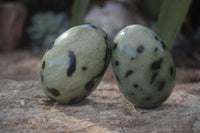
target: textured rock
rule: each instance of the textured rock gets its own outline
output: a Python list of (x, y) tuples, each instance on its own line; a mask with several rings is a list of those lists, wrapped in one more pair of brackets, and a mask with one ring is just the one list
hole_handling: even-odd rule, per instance
[[(29, 132), (29, 133), (44, 132), (52, 133), (57, 132), (63, 132), (72, 133), (76, 132), (101, 133), (148, 133), (199, 133), (200, 121), (200, 82), (192, 83), (184, 83), (178, 82), (172, 94), (166, 102), (160, 107), (152, 109), (144, 109), (136, 108), (125, 99), (120, 92), (120, 91), (113, 79), (111, 66), (109, 67), (106, 75), (105, 75), (103, 80), (94, 92), (86, 99), (82, 102), (77, 104), (69, 105), (60, 104), (47, 98), (40, 86), (38, 79), (34, 76), (39, 74), (39, 67), (40, 57), (31, 54), (27, 52), (15, 52), (7, 54), (0, 54), (0, 62), (5, 62), (0, 64), (0, 131), (8, 133)], [(188, 77), (177, 71), (177, 75)], [(29, 61), (33, 65), (27, 65)], [(9, 77), (5, 74), (8, 73)]]
[(21, 40), (23, 29), (24, 23), (27, 13), (27, 12), (26, 8), (22, 5), (18, 3), (0, 3), (0, 38), (1, 44), (0, 44), (3, 50), (11, 50), (16, 48), (19, 44), (20, 38)]
[(168, 101), (160, 107), (150, 110), (146, 110), (138, 108), (134, 108), (134, 106), (126, 101), (122, 96), (116, 84), (111, 84), (103, 82), (99, 85), (97, 90), (85, 100), (79, 104), (71, 105), (65, 105), (59, 104), (47, 98), (44, 94), (37, 81), (24, 81), (2, 80), (0, 82), (0, 107), (1, 105), (0, 114), (0, 128), (2, 132), (69, 132), (89, 132), (93, 133), (108, 132), (124, 133), (139, 132), (156, 132), (160, 133), (162, 132), (171, 133), (195, 132), (199, 130), (199, 122), (200, 104), (199, 102), (200, 98), (198, 92), (200, 91), (198, 87), (200, 84), (190, 84), (190, 88), (186, 88), (181, 85), (177, 85), (176, 89)]
[(0, 80), (5, 79), (22, 80), (38, 80), (39, 76), (38, 72), (39, 72), (40, 61), (41, 59), (38, 55), (34, 55), (27, 51), (12, 51), (12, 53), (8, 52), (9, 53), (0, 54)]

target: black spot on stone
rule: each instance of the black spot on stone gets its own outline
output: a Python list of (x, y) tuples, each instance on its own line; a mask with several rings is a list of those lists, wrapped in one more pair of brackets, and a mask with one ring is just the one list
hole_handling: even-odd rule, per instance
[(154, 84), (152, 83), (154, 82), (156, 77), (157, 77), (158, 73), (156, 72), (152, 75), (151, 79), (150, 84)]
[(138, 88), (138, 84), (133, 84), (134, 89), (135, 88)]
[[(106, 41), (106, 46), (108, 46), (110, 45), (110, 40), (107, 34), (105, 34), (104, 37), (105, 43)], [(109, 50), (111, 53), (110, 47)], [(109, 47), (107, 47), (107, 48), (108, 48)]]
[(161, 57), (159, 60), (152, 63), (151, 68), (152, 70), (156, 70), (160, 69), (161, 64), (163, 60)]
[(69, 64), (70, 64), (68, 69), (67, 70), (67, 76), (71, 76), (73, 73), (74, 71), (75, 73), (76, 65), (76, 59), (75, 55), (73, 51), (69, 50), (68, 52), (69, 58)]
[(146, 96), (145, 101), (150, 101), (151, 99), (151, 97), (147, 97)]
[(139, 53), (142, 53), (144, 50), (144, 48), (141, 44), (137, 49), (138, 54)]
[(48, 46), (48, 50), (52, 49), (54, 45), (54, 43), (52, 43)]
[(115, 74), (115, 76), (118, 82), (120, 83), (120, 79), (119, 79), (118, 75)]
[(170, 67), (170, 75), (173, 76), (174, 72), (174, 68), (172, 67)]
[(115, 65), (118, 66), (119, 64), (119, 62), (117, 61), (115, 61)]
[(41, 80), (42, 83), (44, 80), (43, 74), (40, 74)]
[(105, 33), (104, 40), (107, 42), (109, 39), (107, 33), (106, 35)]
[(131, 57), (131, 60), (134, 60), (134, 57)]
[(99, 29), (95, 26), (90, 24), (88, 26), (96, 30)]
[(162, 103), (167, 100), (169, 96), (166, 96), (164, 97), (159, 100), (159, 103)]
[(42, 65), (42, 69), (46, 68), (45, 67), (45, 61), (43, 61)]
[(133, 75), (133, 71), (132, 70), (128, 70), (125, 75), (125, 78), (128, 78), (132, 73)]
[(75, 97), (71, 99), (70, 98), (69, 104), (77, 103), (79, 101), (80, 97)]
[(85, 71), (87, 70), (87, 67), (84, 66), (83, 68), (82, 66), (82, 70)]
[(155, 40), (159, 41), (158, 37), (156, 36), (154, 36)]
[(130, 95), (134, 96), (135, 95), (134, 92), (131, 92)]
[(48, 88), (47, 86), (47, 91), (49, 91), (52, 95), (56, 97), (60, 95), (59, 91), (54, 88)]
[(157, 52), (158, 50), (157, 46), (154, 51)]
[(160, 81), (158, 85), (158, 91), (162, 91), (164, 89), (166, 82), (164, 81)]
[(117, 47), (117, 43), (114, 43), (113, 48), (114, 51)]
[[(162, 40), (161, 42), (161, 46), (162, 44), (163, 49), (166, 49), (166, 46)], [(160, 41), (158, 37), (156, 36), (154, 36), (155, 40)]]
[(91, 91), (93, 89), (94, 85), (94, 80), (93, 79), (87, 83), (85, 87), (86, 90)]
[(163, 49), (166, 49), (166, 46), (164, 42), (163, 41), (161, 42)]

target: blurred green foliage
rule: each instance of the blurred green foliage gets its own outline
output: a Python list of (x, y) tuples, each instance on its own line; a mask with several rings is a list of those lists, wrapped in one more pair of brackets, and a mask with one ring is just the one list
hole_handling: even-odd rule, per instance
[[(31, 39), (32, 40), (36, 42), (34, 43), (41, 43), (36, 45), (42, 45), (43, 48), (45, 48), (50, 44), (62, 33), (72, 26), (73, 26), (85, 23), (84, 22), (84, 18), (89, 6), (90, 0), (75, 0), (72, 5), (71, 12), (71, 20), (67, 19), (66, 14), (67, 13), (62, 13), (56, 14), (52, 12), (41, 13), (37, 13), (32, 16), (31, 19), (31, 26), (28, 27), (27, 31)], [(65, 2), (55, 2), (59, 5), (56, 6), (61, 6), (65, 5)], [(27, 4), (31, 4), (29, 3), (24, 3), (27, 0), (18, 0), (27, 5)], [(34, 3), (32, 3), (32, 4), (36, 4)]]
[(56, 14), (52, 12), (47, 12), (45, 13), (38, 13), (33, 16), (31, 20), (32, 25), (29, 28), (28, 26), (28, 30), (27, 30), (29, 34), (31, 39), (34, 40), (40, 40), (42, 41), (42, 45), (43, 47), (47, 47), (50, 44), (62, 33), (70, 27), (70, 23), (65, 14), (63, 13)]
[(189, 8), (192, 1), (193, 0), (163, 0), (163, 2), (160, 11), (159, 18), (157, 23), (157, 27), (156, 31), (160, 36), (166, 45), (169, 50), (171, 49), (175, 40), (184, 20)]
[[(23, 4), (28, 8), (29, 12), (28, 20), (26, 24), (28, 27), (28, 34), (32, 41), (42, 42), (42, 47), (46, 47), (50, 43), (54, 41), (60, 34), (66, 30), (71, 26), (75, 26), (84, 23), (84, 18), (91, 3), (99, 0), (92, 0), (94, 1), (86, 0), (41, 0), (0, 0), (4, 2), (19, 2)], [(160, 36), (165, 43), (169, 50), (172, 46), (183, 22), (192, 0), (140, 0), (139, 5), (140, 10), (148, 17), (152, 19), (158, 19), (156, 31)], [(65, 16), (71, 15), (70, 20)], [(58, 13), (62, 11), (63, 13)], [(52, 12), (58, 12), (57, 13)]]
[(153, 19), (157, 19), (158, 17), (158, 13), (159, 15), (161, 5), (163, 0), (140, 0), (139, 3), (139, 5), (138, 5), (141, 12), (146, 16)]
[(35, 6), (37, 1), (35, 0), (17, 0), (17, 2), (21, 3), (27, 6), (28, 7)]
[(156, 25), (152, 27), (160, 36), (165, 43), (168, 49), (171, 49), (177, 37), (177, 35), (179, 32), (183, 22), (184, 22), (186, 15), (192, 2), (192, 0), (140, 0), (138, 5), (140, 10), (144, 15), (150, 19), (157, 20), (157, 24)]
[(72, 11), (72, 19), (71, 17), (72, 26), (74, 26), (79, 25), (84, 23), (84, 18), (86, 13), (89, 6), (90, 0), (75, 0), (73, 4)]
[[(89, 6), (90, 2), (90, 0), (50, 0), (52, 1), (46, 0), (0, 0), (2, 2), (18, 2), (26, 6), (28, 10), (28, 15), (27, 20), (25, 24), (25, 28), (27, 32), (25, 32), (25, 38), (23, 38), (23, 41), (25, 45), (29, 44), (30, 42), (33, 47), (34, 47), (45, 48), (51, 43), (62, 33), (68, 29), (72, 26), (78, 25), (84, 23), (84, 18)], [(70, 19), (66, 17), (70, 15)]]

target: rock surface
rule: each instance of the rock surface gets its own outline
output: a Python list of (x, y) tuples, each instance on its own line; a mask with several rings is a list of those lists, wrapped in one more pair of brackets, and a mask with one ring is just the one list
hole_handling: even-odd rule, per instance
[(27, 13), (27, 9), (22, 5), (18, 3), (14, 3), (14, 2), (12, 3), (0, 3), (0, 40), (0, 46), (1, 46), (3, 50), (7, 51), (15, 49), (19, 44), (20, 38), (21, 40), (24, 24)]
[[(200, 129), (200, 82), (189, 83), (189, 82), (181, 83), (182, 80), (177, 82), (176, 86), (172, 94), (166, 102), (160, 107), (152, 109), (144, 109), (136, 108), (125, 99), (120, 92), (118, 87), (113, 79), (111, 66), (108, 70), (103, 80), (94, 92), (86, 99), (82, 102), (77, 104), (69, 105), (58, 104), (58, 103), (47, 98), (40, 86), (37, 75), (39, 72), (40, 57), (26, 52), (16, 52), (18, 53), (0, 54), (0, 60), (5, 65), (0, 64), (0, 132), (28, 132), (32, 133), (41, 132), (55, 133), (53, 132), (65, 133), (63, 132), (72, 133), (76, 132), (101, 133), (139, 133), (143, 132), (156, 133), (199, 133)], [(177, 69), (177, 78), (180, 75), (182, 70)], [(26, 62), (31, 62), (31, 65), (30, 65)]]

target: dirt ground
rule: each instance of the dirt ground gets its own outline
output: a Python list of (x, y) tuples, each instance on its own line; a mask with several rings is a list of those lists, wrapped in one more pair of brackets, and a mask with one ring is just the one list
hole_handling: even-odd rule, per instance
[(40, 60), (42, 55), (34, 54), (28, 51), (18, 51), (10, 53), (1, 53), (0, 56), (0, 132), (4, 133), (8, 132), (19, 133), (25, 132), (34, 133), (39, 132), (56, 133), (54, 132), (63, 133), (85, 132), (92, 133), (137, 133), (141, 132), (158, 133), (200, 133), (200, 69), (184, 68), (177, 68), (176, 86), (172, 94), (166, 102), (160, 107), (152, 109), (142, 109), (134, 107), (134, 105), (130, 104), (122, 95), (113, 78), (111, 66), (109, 67), (102, 81), (94, 92), (86, 99), (80, 103), (72, 105), (67, 105), (59, 104), (47, 98), (40, 86), (39, 77), (39, 72)]

